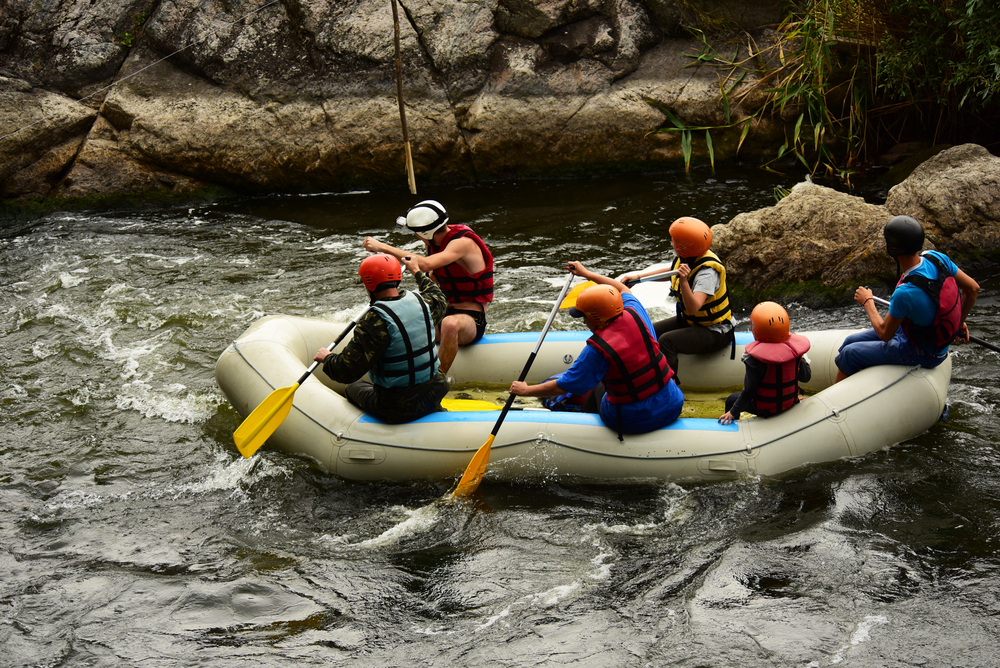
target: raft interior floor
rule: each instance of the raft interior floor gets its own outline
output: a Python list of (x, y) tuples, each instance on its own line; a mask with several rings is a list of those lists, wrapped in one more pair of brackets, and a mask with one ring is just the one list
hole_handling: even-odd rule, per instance
[[(731, 393), (740, 391), (741, 387), (715, 388), (699, 388), (697, 392), (682, 387), (685, 397), (685, 402), (680, 417), (692, 418), (716, 419), (724, 413), (725, 400)], [(454, 400), (473, 400), (486, 401), (502, 408), (508, 397), (509, 385), (493, 384), (457, 384), (452, 386), (446, 398)], [(544, 409), (541, 398), (527, 397), (517, 397), (511, 407), (529, 410), (534, 409)]]

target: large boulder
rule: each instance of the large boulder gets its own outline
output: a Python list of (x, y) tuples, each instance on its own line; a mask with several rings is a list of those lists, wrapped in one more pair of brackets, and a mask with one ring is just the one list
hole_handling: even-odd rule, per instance
[(726, 265), (730, 282), (753, 295), (763, 295), (777, 289), (792, 296), (825, 300), (844, 292), (862, 276), (868, 278), (886, 274), (890, 264), (886, 256), (880, 231), (889, 217), (885, 208), (829, 188), (806, 182), (797, 185), (774, 206), (738, 215), (726, 225), (713, 225), (713, 248)]
[(995, 254), (1000, 248), (1000, 158), (989, 153), (983, 146), (967, 144), (942, 151), (918, 166), (907, 179), (890, 190), (885, 205), (895, 215), (910, 215), (921, 222), (929, 239), (943, 250), (965, 256), (979, 256)]

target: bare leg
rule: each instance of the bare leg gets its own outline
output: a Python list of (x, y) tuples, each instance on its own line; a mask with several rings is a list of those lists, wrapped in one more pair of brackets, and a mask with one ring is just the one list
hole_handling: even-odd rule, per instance
[(835, 384), (843, 380), (847, 377), (840, 369), (838, 369), (835, 378), (834, 382)]
[(462, 314), (454, 314), (446, 317), (442, 320), (440, 330), (440, 345), (438, 351), (441, 372), (447, 373), (455, 359), (459, 345), (471, 344), (476, 336), (477, 330), (475, 320), (470, 316)]

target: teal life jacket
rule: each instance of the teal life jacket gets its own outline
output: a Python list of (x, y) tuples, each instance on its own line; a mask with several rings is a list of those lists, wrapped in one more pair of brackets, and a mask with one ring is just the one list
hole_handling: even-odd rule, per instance
[(368, 374), (374, 384), (383, 387), (411, 387), (430, 381), (437, 372), (439, 365), (435, 349), (433, 320), (427, 306), (417, 293), (408, 290), (400, 299), (389, 301), (376, 301), (372, 307), (385, 321), (391, 337), (390, 345)]

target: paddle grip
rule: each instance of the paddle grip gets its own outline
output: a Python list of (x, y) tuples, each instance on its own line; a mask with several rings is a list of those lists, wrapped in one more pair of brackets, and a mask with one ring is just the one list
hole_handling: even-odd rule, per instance
[(678, 270), (673, 270), (660, 273), (648, 275), (643, 277), (640, 277), (636, 280), (628, 281), (623, 284), (629, 287), (644, 282), (658, 280), (674, 276), (678, 274)]

